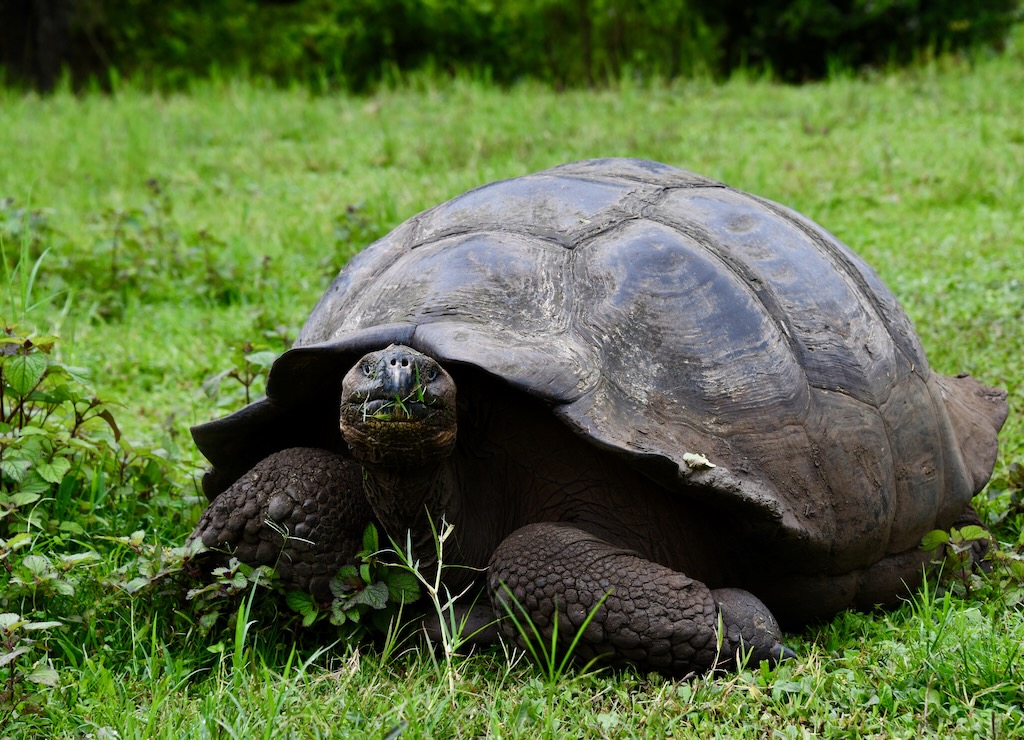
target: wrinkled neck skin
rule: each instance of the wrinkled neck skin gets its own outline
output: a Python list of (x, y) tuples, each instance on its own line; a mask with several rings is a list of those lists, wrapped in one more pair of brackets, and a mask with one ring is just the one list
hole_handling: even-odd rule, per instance
[(453, 507), (451, 464), (447, 458), (437, 464), (402, 467), (389, 467), (364, 464), (364, 489), (367, 498), (388, 536), (394, 539), (404, 555), (410, 542), (412, 547), (412, 562), (432, 570), (437, 562), (437, 549), (436, 538), (442, 531), (445, 521), (452, 522), (457, 515)]
[(356, 424), (343, 424), (344, 435), (354, 457), (363, 467), (365, 496), (386, 533), (404, 552), (407, 541), (411, 541), (413, 562), (418, 559), (421, 565), (432, 565), (436, 560), (435, 532), (441, 531), (443, 517), (452, 522), (453, 495), (451, 454), (454, 447), (456, 428), (454, 421), (442, 425), (439, 430), (402, 422), (371, 422)]

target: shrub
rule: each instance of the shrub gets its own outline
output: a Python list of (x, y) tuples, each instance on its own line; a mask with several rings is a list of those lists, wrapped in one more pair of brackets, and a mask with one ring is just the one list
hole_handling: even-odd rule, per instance
[(823, 77), (831, 67), (858, 68), (866, 65), (907, 64), (923, 53), (956, 51), (984, 46), (1000, 48), (1013, 24), (1021, 19), (1020, 0), (771, 0), (759, 3), (748, 3), (735, 0), (697, 0), (697, 9), (722, 39), (723, 68), (727, 70), (746, 65), (757, 67), (768, 66), (785, 79), (794, 80)]
[(769, 67), (787, 80), (821, 77), (832, 66), (852, 67), (907, 62), (929, 51), (952, 51), (984, 45), (998, 48), (1020, 15), (1020, 0), (776, 0), (762, 3), (654, 0), (516, 0), (500, 4), (485, 0), (227, 0), (213, 4), (195, 0), (128, 0), (57, 0), (51, 3), (10, 2), (0, 10), (0, 62), (12, 79), (29, 79), (44, 89), (53, 85), (63, 64), (79, 82), (91, 77), (106, 83), (120, 75), (138, 78), (160, 87), (183, 87), (193, 78), (220, 73), (253, 75), (289, 85), (297, 81), (322, 89), (333, 87), (361, 90), (394, 74), (427, 67), (444, 74), (467, 69), (506, 84), (527, 76), (563, 85), (590, 84), (629, 73), (673, 77), (706, 70), (725, 75), (742, 66)]

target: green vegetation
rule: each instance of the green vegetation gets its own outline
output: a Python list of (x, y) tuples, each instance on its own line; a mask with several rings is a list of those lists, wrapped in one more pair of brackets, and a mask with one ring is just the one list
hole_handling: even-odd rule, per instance
[(354, 556), (358, 563), (343, 566), (329, 583), (333, 598), (329, 610), (321, 610), (315, 599), (307, 593), (293, 592), (286, 593), (286, 603), (301, 615), (304, 628), (324, 619), (337, 627), (347, 627), (341, 634), (346, 641), (354, 642), (368, 634), (387, 635), (393, 626), (400, 624), (402, 607), (417, 600), (421, 594), (414, 569), (405, 570), (381, 561), (381, 553), (391, 551), (382, 549), (376, 527), (370, 523), (364, 532), (362, 549)]
[(126, 78), (163, 89), (180, 89), (197, 77), (246, 74), (289, 86), (297, 81), (319, 90), (363, 90), (413, 70), (478, 75), (505, 85), (530, 78), (570, 86), (599, 84), (625, 76), (674, 78), (699, 72), (726, 75), (743, 68), (766, 68), (788, 80), (820, 79), (835, 68), (907, 64), (941, 51), (985, 55), (1001, 49), (1012, 24), (1022, 18), (1021, 0), (764, 0), (756, 4), (724, 0), (453, 0), (111, 0), (12, 0), (0, 7), (0, 76), (48, 90), (65, 72), (78, 83), (106, 85)]
[[(969, 64), (946, 58), (903, 72), (791, 88), (739, 75), (720, 86), (701, 81), (647, 86), (625, 80), (600, 91), (557, 92), (526, 82), (502, 91), (472, 80), (414, 76), (371, 97), (323, 96), (227, 81), (193, 84), (187, 94), (155, 95), (126, 84), (109, 97), (59, 92), (45, 99), (0, 91), (0, 264), (3, 394), (0, 425), (0, 737), (301, 737), (600, 736), (1009, 736), (1024, 732), (1023, 593), (1013, 548), (1022, 548), (1024, 435), (1020, 402), (1024, 346), (1024, 242), (1019, 223), (1024, 207), (1024, 99), (1005, 91), (1024, 89), (1024, 54), (1017, 45), (1006, 56)], [(830, 229), (872, 263), (908, 309), (937, 371), (966, 372), (1010, 390), (1011, 410), (993, 483), (976, 501), (1007, 553), (992, 577), (957, 575), (888, 614), (845, 613), (788, 640), (801, 658), (778, 667), (678, 682), (632, 672), (584, 674), (551, 663), (543, 669), (502, 648), (439, 659), (400, 633), (354, 645), (337, 644), (327, 621), (252, 588), (253, 573), (222, 573), (241, 598), (185, 601), (173, 578), (181, 545), (203, 506), (194, 477), (203, 468), (186, 429), (259, 396), (268, 360), (287, 345), (333, 275), (352, 254), (411, 214), (476, 185), (582, 157), (638, 155), (680, 165), (792, 206)], [(387, 582), (369, 561), (363, 583)], [(965, 548), (976, 531), (946, 538)]]

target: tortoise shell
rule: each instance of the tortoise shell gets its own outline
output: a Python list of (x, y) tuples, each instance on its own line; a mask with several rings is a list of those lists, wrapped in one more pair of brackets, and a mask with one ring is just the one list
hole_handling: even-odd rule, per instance
[(1005, 396), (965, 378), (943, 378), (933, 373), (908, 318), (880, 279), (857, 255), (816, 224), (787, 208), (688, 172), (646, 160), (608, 159), (579, 162), (480, 187), (413, 217), (351, 259), (330, 286), (304, 325), (294, 347), (279, 358), (269, 376), (267, 397), (224, 419), (195, 428), (196, 442), (214, 465), (204, 484), (211, 499), (263, 456), (290, 446), (318, 446), (344, 451), (338, 428), (338, 389), (343, 374), (362, 354), (394, 342), (408, 345), (451, 367), (478, 367), (501, 385), (545, 400), (555, 418), (601, 448), (634, 461), (649, 477), (686, 499), (707, 503), (735, 521), (738, 529), (762, 535), (797, 557), (822, 557), (826, 572), (845, 572), (915, 546), (925, 531), (952, 523), (991, 474)]

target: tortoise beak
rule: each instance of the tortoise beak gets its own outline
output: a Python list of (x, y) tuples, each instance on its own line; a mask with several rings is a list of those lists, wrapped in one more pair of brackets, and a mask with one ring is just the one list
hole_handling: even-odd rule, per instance
[(381, 353), (379, 365), (381, 372), (380, 382), (382, 394), (386, 397), (407, 398), (416, 392), (422, 384), (418, 358), (407, 347), (392, 345)]

